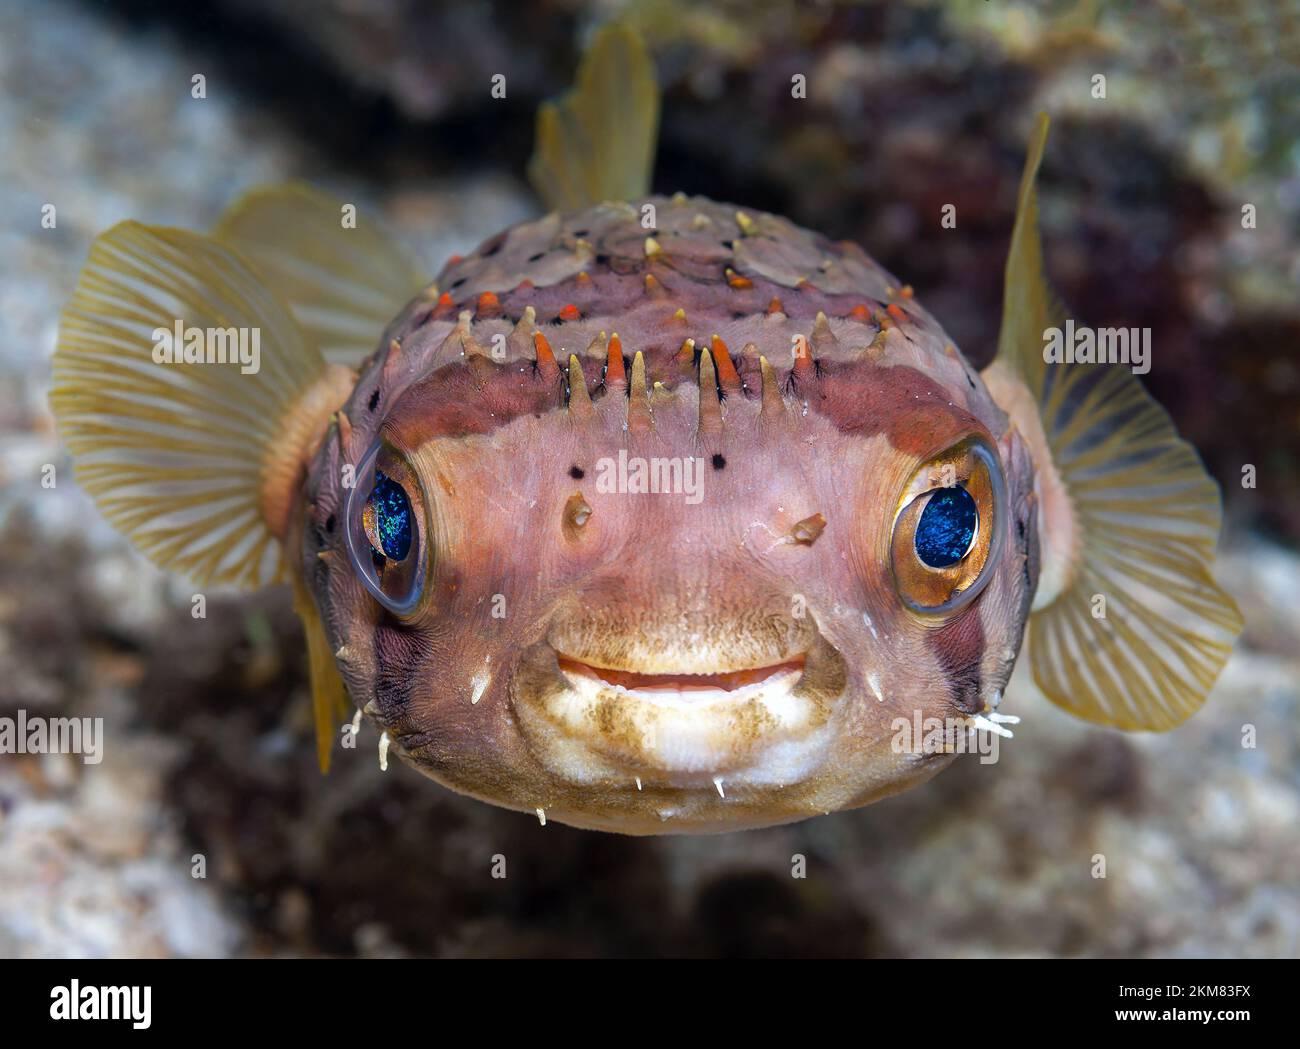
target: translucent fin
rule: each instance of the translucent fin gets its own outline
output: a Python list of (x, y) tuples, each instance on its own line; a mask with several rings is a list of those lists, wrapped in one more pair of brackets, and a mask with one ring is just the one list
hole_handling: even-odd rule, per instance
[(1044, 361), (1045, 329), (1065, 327), (1065, 312), (1046, 281), (1039, 234), (1035, 179), (1047, 136), (1048, 118), (1040, 114), (1024, 171), (1006, 275), (1005, 304), (997, 358), (986, 373), (991, 391), (1027, 438), (1040, 481), (1040, 529), (1046, 590), (1030, 619), (1028, 648), (1035, 682), (1054, 703), (1087, 720), (1128, 729), (1164, 730), (1176, 726), (1202, 705), (1243, 624), (1236, 606), (1210, 575), (1221, 520), (1219, 493), (1193, 448), (1178, 436), (1166, 412), (1149, 396), (1126, 364), (1049, 364)]
[(336, 727), (349, 711), (346, 688), (336, 663), (316, 604), (307, 588), (300, 572), (294, 571), (292, 575), (294, 608), (302, 622), (307, 645), (318, 763), (322, 773), (328, 773)]
[[(197, 581), (255, 587), (281, 577), (277, 538), (265, 511), (270, 476), (296, 477), (305, 438), (291, 425), (306, 393), (327, 377), (325, 362), (252, 268), (229, 248), (197, 233), (124, 222), (98, 236), (61, 320), (50, 401), (82, 484), (107, 518), (156, 564)], [(246, 373), (240, 363), (158, 363), (171, 348), (178, 321), (184, 329), (233, 331), (232, 348), (242, 335), (250, 366), (256, 338), (258, 371)], [(204, 354), (219, 344), (206, 339)]]
[(543, 103), (538, 112), (535, 150), (528, 167), (529, 178), (549, 209), (570, 212), (603, 202), (635, 200), (648, 194), (657, 138), (659, 96), (653, 63), (639, 36), (625, 26), (611, 25), (600, 30), (582, 59), (573, 89), (556, 102)]
[[(354, 367), (375, 349), (385, 327), (428, 282), (401, 247), (377, 229), (368, 218), (346, 210), (352, 206), (304, 183), (293, 183), (254, 189), (227, 210), (213, 229), (212, 237), (237, 249), (265, 277), (268, 288), (289, 307), (309, 341), (320, 349), (327, 361)], [(348, 216), (356, 222), (352, 227), (343, 225)]]

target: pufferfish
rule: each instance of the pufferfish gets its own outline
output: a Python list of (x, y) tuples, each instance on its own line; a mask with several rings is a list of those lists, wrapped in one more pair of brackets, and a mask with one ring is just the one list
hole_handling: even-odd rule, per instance
[[(300, 185), (253, 192), (206, 234), (125, 222), (98, 236), (61, 323), (51, 401), (81, 482), (107, 518), (154, 561), (203, 584), (291, 583), (307, 641), (322, 769), (352, 707), (381, 733), (381, 746), (442, 785), (484, 801), (584, 828), (635, 834), (710, 832), (770, 825), (864, 805), (924, 781), (954, 760), (954, 747), (899, 747), (899, 719), (1007, 733), (1002, 695), (1024, 640), (1038, 687), (1055, 703), (1086, 720), (1131, 730), (1169, 730), (1201, 706), (1242, 627), (1238, 611), (1210, 574), (1220, 523), (1218, 488), (1128, 367), (1106, 362), (1046, 363), (1043, 339), (1066, 318), (1044, 279), (1034, 183), (1048, 128), (1041, 116), (1031, 140), (1010, 248), (997, 359), (979, 374), (910, 291), (851, 242), (834, 242), (775, 215), (695, 197), (648, 195), (659, 108), (652, 61), (630, 31), (610, 26), (597, 34), (568, 96), (541, 109), (531, 177), (553, 212), (503, 231), (429, 281), (351, 207)], [(211, 352), (242, 329), (261, 337), (256, 372)], [(199, 331), (198, 351), (158, 352), (170, 331)]]

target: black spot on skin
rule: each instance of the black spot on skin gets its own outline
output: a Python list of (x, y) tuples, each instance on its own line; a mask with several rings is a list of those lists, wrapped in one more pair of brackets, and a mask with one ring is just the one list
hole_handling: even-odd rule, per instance
[(335, 527), (335, 515), (331, 514), (326, 520), (325, 525), (325, 531), (332, 534)]
[(527, 261), (531, 263), (531, 262), (535, 262), (540, 260), (544, 257), (544, 253), (539, 252), (528, 257)]
[(596, 255), (594, 260), (596, 265), (601, 266), (608, 265), (610, 259), (610, 255), (601, 253)]
[(450, 285), (450, 289), (454, 290), (458, 288), (466, 282), (467, 278), (463, 277), (459, 278)]
[(379, 391), (377, 388), (372, 394), (368, 401), (368, 410), (371, 412), (375, 411), (379, 400)]
[(579, 230), (574, 230), (572, 235), (579, 238), (587, 236), (589, 232), (587, 229), (581, 229)]
[(572, 465), (569, 471), (569, 476), (575, 479), (579, 480), (585, 477), (585, 473), (578, 465)]
[(716, 452), (712, 457), (712, 465), (715, 470), (721, 470), (725, 468), (726, 464), (726, 460), (724, 456)]
[(731, 251), (734, 247), (734, 241), (730, 240), (724, 240), (720, 242), (723, 247)]

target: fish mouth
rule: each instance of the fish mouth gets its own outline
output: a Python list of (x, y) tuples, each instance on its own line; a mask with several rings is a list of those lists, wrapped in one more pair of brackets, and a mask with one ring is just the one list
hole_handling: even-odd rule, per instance
[(775, 653), (777, 658), (707, 670), (688, 644), (659, 652), (652, 661), (637, 660), (637, 667), (607, 665), (614, 660), (583, 658), (544, 642), (529, 648), (512, 680), (511, 703), (530, 749), (552, 773), (568, 781), (588, 785), (633, 782), (642, 788), (702, 789), (715, 794), (720, 776), (733, 784), (791, 784), (804, 778), (821, 760), (830, 741), (830, 716), (847, 683), (843, 657), (817, 634), (803, 651)]
[(557, 651), (557, 666), (575, 688), (594, 681), (650, 702), (688, 702), (705, 703), (722, 699), (741, 699), (763, 688), (784, 687), (788, 691), (802, 677), (806, 663), (806, 654), (766, 666), (712, 673), (703, 673), (683, 671), (674, 673), (645, 673), (595, 665)]

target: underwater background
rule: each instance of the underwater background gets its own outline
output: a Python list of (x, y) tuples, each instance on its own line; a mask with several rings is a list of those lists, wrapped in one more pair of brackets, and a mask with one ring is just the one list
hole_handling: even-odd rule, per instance
[[(104, 762), (87, 766), (75, 755), (0, 755), (0, 956), (747, 956), (1300, 956), (1300, 3), (915, 0), (816, 3), (662, 0), (424, 3), (413, 0), (223, 0), (195, 4), (0, 0), (0, 716), (104, 717)], [(906, 282), (978, 367), (992, 359), (1017, 184), (1033, 113), (1046, 108), (1055, 122), (1039, 184), (1048, 268), (1072, 314), (1092, 324), (1152, 328), (1152, 370), (1144, 379), (1224, 488), (1225, 530), (1217, 576), (1239, 602), (1247, 629), (1205, 708), (1174, 733), (1135, 736), (1084, 725), (1048, 704), (1020, 668), (1001, 709), (1025, 719), (992, 766), (968, 755), (930, 783), (883, 803), (782, 828), (707, 837), (638, 839), (576, 831), (458, 797), (396, 762), (381, 774), (370, 728), (323, 779), (316, 768), (302, 639), (286, 590), (209, 596), (206, 620), (190, 617), (191, 586), (165, 578), (109, 529), (73, 481), (46, 402), (58, 317), (94, 234), (125, 217), (204, 230), (247, 187), (301, 177), (381, 215), (430, 271), (540, 208), (523, 178), (537, 103), (565, 89), (590, 30), (615, 16), (639, 28), (654, 52), (665, 97), (654, 185), (775, 212), (836, 238), (851, 238)], [(959, 226), (941, 232), (934, 217), (952, 202)], [(794, 73), (808, 77), (808, 99), (790, 98)], [(492, 74), (507, 75), (507, 99), (490, 97)], [(508, 857), (508, 878), (490, 876), (495, 854)], [(806, 857), (807, 878), (791, 878), (793, 856)], [(1255, 205), (1255, 229), (1242, 228), (1242, 205)], [(44, 205), (56, 205), (57, 225), (41, 228)]]

